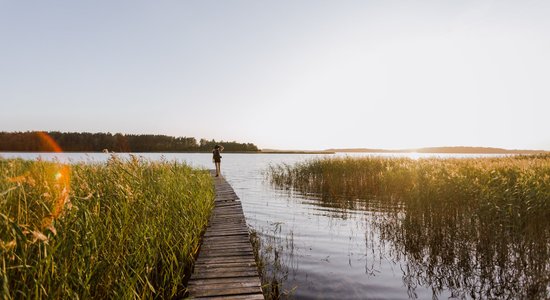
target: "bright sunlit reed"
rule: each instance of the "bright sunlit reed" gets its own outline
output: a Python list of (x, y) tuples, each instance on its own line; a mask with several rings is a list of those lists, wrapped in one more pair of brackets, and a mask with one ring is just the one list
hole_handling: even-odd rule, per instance
[(442, 206), (467, 208), (512, 220), (519, 216), (523, 218), (550, 218), (550, 155), (534, 155), (493, 158), (428, 158), (422, 159), (371, 157), (355, 158), (350, 157), (315, 159), (293, 165), (282, 164), (270, 167), (268, 174), (272, 183), (281, 188), (295, 189), (303, 193), (311, 193), (321, 196), (323, 200), (335, 202), (351, 199), (375, 199), (410, 205)]
[[(213, 185), (208, 172), (193, 169), (184, 164), (165, 161), (153, 162), (133, 157), (126, 161), (113, 156), (104, 164), (73, 164), (69, 166), (52, 162), (0, 159), (0, 294), (3, 299), (27, 298), (46, 299), (103, 298), (127, 299), (132, 298), (170, 298), (183, 295), (185, 283), (199, 246), (200, 234), (206, 225), (213, 206)], [(62, 177), (70, 178), (70, 188)]]

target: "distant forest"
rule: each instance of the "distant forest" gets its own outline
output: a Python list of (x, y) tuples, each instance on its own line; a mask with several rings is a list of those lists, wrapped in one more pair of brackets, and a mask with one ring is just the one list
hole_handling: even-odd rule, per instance
[[(100, 133), (95, 133), (59, 132), (53, 131), (51, 132), (44, 132), (52, 138), (60, 147), (63, 151), (70, 152), (101, 152), (105, 150), (116, 152), (210, 152), (216, 144), (223, 145), (225, 152), (258, 152), (257, 146), (251, 143), (243, 143), (220, 141), (201, 139), (198, 141), (193, 137), (174, 137), (163, 135), (143, 135)], [(52, 150), (43, 139), (39, 136), (38, 132), (0, 132), (0, 151), (25, 152), (47, 152)]]

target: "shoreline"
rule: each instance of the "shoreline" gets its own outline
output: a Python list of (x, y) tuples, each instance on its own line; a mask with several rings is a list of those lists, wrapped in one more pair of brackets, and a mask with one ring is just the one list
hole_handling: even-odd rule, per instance
[[(184, 151), (174, 152), (161, 151), (159, 152), (154, 151), (148, 152), (147, 151), (141, 152), (115, 152), (93, 151), (68, 151), (64, 152), (46, 151), (0, 151), (0, 155), (2, 153), (88, 153), (121, 154), (138, 154), (149, 153), (176, 154), (180, 153), (191, 154), (211, 154), (211, 152)], [(338, 152), (330, 151), (302, 151), (298, 150), (296, 151), (257, 151), (259, 152), (251, 151), (225, 151), (222, 153), (229, 154), (334, 154)]]
[[(500, 151), (488, 152), (478, 151), (480, 152), (473, 151), (469, 152), (455, 151), (430, 151), (432, 152), (424, 151), (391, 151), (387, 150), (383, 151), (322, 151), (324, 150), (314, 151), (291, 150), (273, 151), (260, 151), (256, 152), (250, 151), (224, 151), (225, 154), (325, 154), (348, 153), (396, 154), (476, 154), (493, 154), (516, 155), (550, 154), (550, 151), (540, 150), (518, 150)], [(182, 153), (183, 154), (211, 154), (211, 152), (185, 151), (172, 152), (166, 151), (152, 151), (130, 152), (81, 151), (65, 151), (61, 152), (49, 151), (0, 151), (0, 153), (43, 153), (47, 154), (54, 153), (92, 153), (96, 154), (100, 153), (109, 154), (142, 154), (151, 153), (174, 154)]]

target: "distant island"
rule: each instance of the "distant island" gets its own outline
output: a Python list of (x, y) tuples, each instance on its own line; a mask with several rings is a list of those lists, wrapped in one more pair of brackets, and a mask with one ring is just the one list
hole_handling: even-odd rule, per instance
[(175, 137), (163, 135), (156, 135), (142, 134), (138, 135), (115, 133), (117, 134), (105, 133), (69, 132), (62, 132), (52, 131), (48, 132), (30, 131), (25, 132), (0, 132), (0, 151), (7, 152), (48, 152), (52, 151), (50, 146), (41, 137), (39, 133), (44, 133), (51, 137), (64, 152), (100, 152), (104, 151), (115, 152), (210, 152), (216, 144), (220, 144), (224, 146), (224, 152), (259, 152), (258, 147), (251, 143), (240, 143), (233, 141), (220, 141), (201, 139), (198, 141), (193, 137)]
[(475, 147), (455, 146), (450, 147), (429, 147), (414, 149), (397, 149), (393, 150), (385, 149), (357, 148), (328, 149), (325, 151), (356, 153), (444, 153), (467, 154), (531, 154), (548, 153), (548, 151), (542, 150), (520, 150), (514, 149), (512, 150), (500, 148), (484, 147)]

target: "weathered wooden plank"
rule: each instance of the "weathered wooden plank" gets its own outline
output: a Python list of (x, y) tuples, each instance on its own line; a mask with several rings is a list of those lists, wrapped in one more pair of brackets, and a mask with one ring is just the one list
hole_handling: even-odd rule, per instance
[(226, 231), (214, 232), (206, 234), (205, 235), (206, 238), (221, 237), (236, 238), (240, 236), (245, 237), (247, 237), (248, 233), (247, 231), (243, 231), (239, 230), (240, 231)]
[(205, 233), (204, 238), (211, 238), (223, 236), (235, 236), (244, 235), (247, 239), (249, 234), (247, 230), (239, 229), (230, 230), (226, 230), (219, 228), (213, 228), (213, 230), (209, 230)]
[(243, 224), (235, 223), (228, 223), (226, 224), (213, 224), (213, 225), (209, 227), (213, 229), (211, 230), (220, 230), (229, 231), (233, 230), (244, 231), (248, 232), (249, 231), (243, 228)]
[(244, 217), (239, 214), (242, 214), (242, 207), (236, 207), (230, 206), (232, 207), (224, 207), (213, 211), (213, 216), (216, 217), (220, 215), (231, 215), (236, 218), (240, 218)]
[(240, 249), (240, 248), (244, 249), (244, 248), (248, 249), (252, 249), (251, 245), (245, 241), (233, 240), (235, 241), (226, 241), (215, 244), (208, 245), (204, 245), (201, 249), (205, 250), (210, 249), (214, 249), (221, 248), (225, 249), (234, 247)]
[[(255, 270), (251, 270), (253, 271), (238, 271), (232, 272), (228, 271), (220, 272), (213, 272), (201, 273), (193, 274), (193, 278), (197, 279), (214, 278), (218, 278), (239, 277), (258, 276), (258, 272)], [(192, 293), (193, 295), (193, 291), (189, 291)]]
[(218, 300), (226, 300), (230, 299), (241, 300), (259, 300), (264, 299), (264, 296), (260, 294), (252, 294), (248, 295), (237, 295), (225, 296), (205, 297), (201, 297), (198, 299)]
[(225, 224), (229, 222), (238, 223), (243, 227), (245, 227), (245, 220), (240, 218), (237, 218), (229, 214), (218, 214), (213, 217), (215, 218), (210, 226), (215, 225), (220, 225)]
[(204, 238), (210, 240), (211, 243), (215, 243), (216, 241), (212, 239), (219, 239), (217, 240), (219, 243), (221, 238), (225, 239), (226, 241), (237, 240), (245, 241), (249, 240), (249, 235), (248, 231), (240, 230), (242, 229), (228, 230), (224, 230), (217, 228), (212, 228), (217, 231), (216, 232), (212, 232), (207, 235), (205, 234)]
[(246, 235), (249, 233), (245, 231), (240, 231), (236, 232), (230, 231), (232, 232), (220, 232), (206, 233), (205, 235), (206, 237), (223, 236), (229, 236), (242, 235)]
[(217, 243), (214, 243), (210, 245), (203, 245), (201, 249), (213, 249), (220, 248), (243, 247), (243, 248), (247, 246), (251, 248), (251, 245), (240, 239), (239, 240), (235, 239), (230, 239), (232, 240), (229, 240)]
[(228, 249), (252, 249), (252, 246), (242, 241), (229, 241), (224, 243), (216, 244), (206, 245), (201, 248), (201, 252), (203, 250), (210, 250), (217, 249), (224, 250), (228, 251)]
[(242, 209), (242, 207), (239, 202), (225, 202), (221, 203), (217, 203), (216, 205), (218, 205), (213, 211), (214, 213), (218, 211), (227, 210), (238, 210)]
[(222, 214), (215, 216), (216, 218), (215, 222), (212, 222), (212, 224), (210, 224), (210, 228), (212, 226), (219, 225), (223, 226), (227, 225), (231, 225), (231, 223), (240, 225), (241, 228), (245, 229), (246, 227), (245, 220), (243, 220), (239, 218), (232, 217), (231, 215), (223, 215)]
[(253, 253), (251, 247), (236, 247), (235, 246), (234, 251), (229, 252), (225, 249), (221, 248), (205, 248), (200, 250), (205, 252), (204, 258), (205, 257), (220, 256), (224, 256), (228, 254), (232, 254), (233, 255), (238, 254), (242, 256), (241, 254), (248, 254)]
[(244, 251), (245, 250), (249, 251), (253, 248), (252, 247), (243, 243), (230, 243), (222, 245), (204, 246), (203, 246), (200, 251), (210, 252), (214, 251), (217, 252), (221, 252), (231, 256), (233, 249), (240, 251)]
[(214, 216), (215, 218), (210, 226), (217, 225), (221, 225), (225, 224), (230, 225), (227, 223), (233, 223), (238, 224), (242, 227), (246, 228), (244, 219), (238, 218), (235, 217), (230, 214), (218, 214)]
[(264, 299), (261, 290), (261, 282), (259, 278), (256, 264), (242, 207), (238, 197), (231, 186), (227, 183), (223, 177), (215, 177), (216, 197), (214, 203), (214, 208), (205, 233), (199, 255), (195, 264), (193, 273), (188, 283), (188, 289), (192, 298), (209, 299)]
[(223, 224), (214, 224), (211, 226), (208, 227), (212, 229), (210, 230), (223, 230), (227, 231), (234, 230), (244, 231), (248, 232), (248, 230), (245, 230), (241, 227), (245, 226), (243, 224), (235, 223), (229, 223), (225, 225)]
[(246, 222), (243, 218), (237, 217), (233, 215), (229, 214), (225, 214), (219, 213), (221, 214), (215, 214), (211, 224), (208, 225), (217, 224), (222, 224), (228, 222), (240, 223), (240, 224), (244, 225), (247, 223)]
[(225, 224), (229, 222), (238, 223), (242, 226), (240, 227), (246, 228), (244, 219), (238, 218), (232, 215), (233, 214), (227, 214), (221, 213), (214, 216), (215, 219), (213, 221), (211, 225), (220, 225)]
[[(229, 255), (225, 252), (221, 251), (208, 251), (199, 257), (200, 260), (200, 258), (211, 257), (223, 257)], [(253, 257), (253, 252), (249, 251), (235, 251), (231, 253), (231, 256), (248, 256)]]
[(245, 221), (243, 220), (238, 219), (234, 218), (227, 218), (223, 219), (219, 219), (215, 221), (217, 222), (211, 222), (213, 223), (209, 225), (209, 227), (213, 227), (218, 226), (224, 228), (228, 228), (231, 226), (236, 226), (240, 228), (245, 229)]
[(217, 201), (224, 201), (229, 200), (234, 201), (238, 199), (238, 197), (234, 194), (229, 193), (225, 193), (223, 194), (219, 194), (215, 195), (218, 197), (214, 200)]
[[(214, 227), (212, 228), (208, 228), (204, 236), (204, 239), (220, 239), (224, 237), (222, 236), (228, 235), (227, 239), (231, 239), (230, 235), (231, 236), (237, 236), (237, 237), (233, 237), (234, 239), (238, 238), (238, 236), (243, 235), (245, 236), (240, 238), (242, 238), (248, 240), (249, 238), (249, 234), (247, 230), (238, 229), (234, 230), (223, 230), (222, 228), (218, 227)], [(225, 233), (221, 236), (220, 237), (220, 233)]]
[(227, 207), (229, 208), (224, 208), (213, 211), (213, 219), (224, 218), (228, 218), (243, 219), (241, 215), (240, 215), (242, 212), (242, 208), (241, 208)]
[(245, 219), (239, 214), (242, 214), (242, 208), (238, 208), (240, 209), (227, 209), (216, 211), (213, 212), (211, 220), (216, 221), (221, 221), (226, 219), (243, 220)]
[(236, 216), (234, 213), (230, 212), (217, 212), (219, 213), (214, 213), (212, 217), (212, 220), (217, 222), (220, 223), (226, 221), (244, 221), (242, 222), (246, 221), (240, 217)]
[(213, 245), (217, 244), (238, 243), (244, 243), (248, 242), (247, 237), (243, 235), (235, 235), (233, 236), (220, 236), (216, 237), (216, 236), (205, 238), (205, 242), (202, 247), (206, 247), (210, 245), (205, 243), (207, 242)]
[(193, 280), (195, 281), (189, 283), (189, 285), (199, 285), (211, 283), (214, 284), (228, 284), (241, 282), (244, 283), (260, 283), (259, 277), (255, 276), (251, 276), (249, 277), (243, 277), (225, 278), (221, 278), (215, 279), (217, 278), (207, 279), (201, 279)]
[(229, 257), (208, 257), (201, 258), (201, 261), (198, 261), (196, 264), (197, 267), (201, 265), (202, 264), (207, 264), (211, 263), (213, 264), (222, 263), (243, 262), (254, 262), (254, 258), (252, 257), (233, 256), (229, 256)]
[[(208, 252), (210, 253), (206, 253), (199, 258), (201, 259), (210, 258), (225, 257), (225, 256), (223, 252)], [(232, 253), (232, 257), (251, 258), (253, 258), (253, 253), (252, 253), (249, 251), (242, 251), (238, 252)]]
[(228, 228), (218, 227), (220, 228), (216, 228), (215, 232), (205, 234), (206, 237), (210, 236), (223, 234), (224, 235), (235, 235), (240, 233), (241, 234), (248, 235), (248, 231), (238, 227), (236, 228)]
[(248, 265), (244, 265), (232, 264), (234, 265), (224, 264), (223, 265), (219, 264), (221, 265), (209, 266), (208, 267), (204, 265), (200, 267), (195, 268), (194, 274), (195, 273), (198, 275), (202, 274), (225, 273), (248, 272), (256, 272), (256, 273), (253, 274), (257, 274), (257, 273), (256, 267), (249, 264)]
[(220, 207), (217, 209), (213, 210), (214, 215), (215, 215), (219, 212), (232, 212), (236, 215), (239, 215), (239, 217), (241, 217), (240, 214), (241, 214), (242, 207), (238, 206), (230, 205), (226, 206)]
[(241, 234), (248, 235), (248, 230), (240, 228), (232, 230), (231, 229), (227, 230), (219, 228), (215, 231), (211, 232), (207, 231), (205, 234), (206, 237), (208, 237), (222, 234), (225, 235), (237, 235)]
[[(235, 213), (226, 211), (222, 211), (218, 212), (214, 212), (212, 216), (212, 221), (220, 223), (226, 221), (230, 221), (230, 220), (234, 221), (238, 221), (245, 222), (245, 219)], [(240, 208), (239, 211), (243, 211)]]
[(212, 227), (216, 226), (227, 227), (230, 225), (236, 225), (243, 229), (247, 228), (245, 227), (246, 225), (244, 220), (242, 220), (234, 218), (220, 218), (215, 221), (217, 222), (213, 222), (207, 227)]
[(229, 267), (232, 268), (237, 267), (246, 268), (244, 267), (251, 268), (256, 268), (256, 265), (252, 262), (246, 262), (238, 261), (236, 262), (224, 262), (218, 263), (202, 264), (195, 266), (195, 271), (196, 269), (198, 273), (200, 269), (213, 269), (225, 267)]
[(219, 226), (224, 227), (231, 225), (237, 225), (241, 228), (245, 230), (246, 230), (246, 227), (245, 222), (246, 221), (235, 218), (228, 217), (224, 217), (220, 216), (218, 219), (207, 227)]
[(239, 220), (243, 218), (238, 214), (242, 213), (242, 209), (224, 209), (222, 210), (214, 211), (212, 216), (214, 220), (229, 219), (234, 219)]
[[(228, 254), (226, 253), (231, 253), (234, 251), (241, 253), (239, 252), (244, 252), (248, 253), (252, 252), (252, 248), (249, 244), (248, 246), (238, 245), (239, 246), (227, 247), (207, 247), (201, 248), (201, 251), (206, 251), (204, 252), (209, 254), (214, 253), (219, 253), (223, 255)], [(231, 248), (231, 252), (230, 252), (226, 249)]]
[(211, 235), (215, 233), (224, 231), (227, 232), (237, 232), (235, 231), (242, 232), (248, 234), (248, 230), (242, 227), (245, 225), (241, 225), (229, 224), (226, 227), (220, 224), (218, 225), (212, 226), (208, 228), (205, 234)]
[(232, 260), (241, 259), (241, 260), (248, 259), (254, 259), (253, 253), (252, 255), (248, 252), (231, 253), (227, 255), (223, 255), (223, 253), (219, 252), (218, 254), (214, 253), (206, 253), (206, 251), (203, 255), (203, 253), (198, 257), (198, 261), (205, 259), (211, 261), (216, 260), (223, 261), (224, 259), (228, 260)]
[(256, 272), (257, 275), (257, 271), (254, 265), (253, 268), (249, 265), (242, 266), (238, 265), (223, 265), (225, 266), (221, 266), (209, 267), (210, 268), (203, 267), (197, 268), (195, 269), (195, 273), (199, 275), (202, 274), (225, 273), (246, 272)]
[(259, 300), (264, 299), (263, 295), (261, 294), (250, 294), (248, 295), (237, 295), (221, 296), (203, 297), (197, 298), (199, 299), (205, 299), (212, 300), (210, 299), (223, 300), (230, 300), (228, 299), (237, 300)]
[[(239, 220), (230, 219), (225, 222), (221, 220), (219, 220), (219, 222), (212, 224), (209, 226), (207, 227), (217, 227), (216, 230), (221, 229), (227, 228), (228, 229), (233, 227), (237, 227), (237, 228), (248, 232), (247, 228), (246, 228), (244, 223)], [(240, 222), (235, 222), (238, 221)]]
[(236, 216), (235, 214), (228, 212), (221, 212), (213, 214), (212, 219), (213, 223), (221, 223), (229, 221), (240, 222), (245, 223), (245, 220), (239, 216)]
[(212, 296), (219, 296), (238, 295), (256, 293), (262, 290), (259, 286), (255, 286), (251, 287), (244, 286), (228, 287), (226, 286), (219, 289), (215, 288), (202, 288), (194, 290), (197, 297)]
[(241, 229), (248, 232), (248, 230), (244, 222), (238, 219), (232, 218), (220, 218), (214, 223), (207, 227), (213, 227), (217, 226), (218, 227), (225, 228), (231, 226), (238, 226), (240, 230)]
[(208, 282), (205, 284), (194, 287), (196, 297), (206, 296), (221, 295), (229, 295), (237, 293), (238, 294), (256, 293), (261, 290), (260, 282), (235, 282), (230, 284), (224, 283), (219, 284)]
[(194, 266), (198, 267), (202, 265), (212, 264), (245, 263), (250, 263), (254, 262), (254, 258), (253, 257), (231, 256), (229, 257), (204, 257)]
[(234, 236), (227, 236), (229, 237), (221, 236), (217, 237), (215, 236), (209, 237), (205, 237), (203, 240), (203, 245), (207, 245), (207, 243), (220, 243), (224, 241), (249, 241), (248, 237), (246, 236), (241, 236), (238, 235)]

